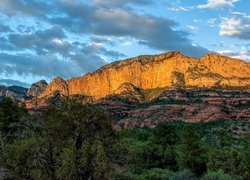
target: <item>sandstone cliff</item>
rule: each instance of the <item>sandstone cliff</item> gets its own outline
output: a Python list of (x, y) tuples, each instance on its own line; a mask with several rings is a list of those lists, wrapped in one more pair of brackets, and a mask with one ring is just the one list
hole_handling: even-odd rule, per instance
[(89, 73), (81, 77), (71, 79), (66, 81), (60, 78), (54, 79), (48, 86), (45, 91), (40, 97), (52, 96), (56, 90), (61, 94), (64, 95), (83, 94), (81, 95), (91, 96), (96, 99), (115, 93), (124, 83), (128, 83), (143, 90), (147, 89), (179, 87), (202, 87), (225, 86), (239, 86), (250, 87), (250, 64), (240, 60), (227, 57), (216, 54), (206, 54), (202, 59), (191, 58), (183, 55), (178, 52), (172, 52), (153, 56), (141, 56), (127, 60), (114, 62), (103, 67), (93, 73)]

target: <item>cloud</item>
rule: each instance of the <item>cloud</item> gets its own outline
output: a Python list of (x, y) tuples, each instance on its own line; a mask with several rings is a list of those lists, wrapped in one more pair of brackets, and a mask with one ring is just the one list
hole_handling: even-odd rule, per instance
[(113, 46), (117, 45), (113, 38), (111, 37), (97, 36), (93, 36), (89, 39), (93, 42), (96, 43), (101, 43), (106, 44), (112, 46)]
[(20, 81), (11, 79), (0, 79), (0, 85), (7, 86), (13, 86), (14, 85), (28, 88), (29, 86), (30, 88), (30, 84)]
[(44, 16), (49, 9), (50, 11), (55, 8), (53, 8), (53, 2), (52, 4), (50, 0), (49, 1), (35, 0), (0, 0), (0, 5), (1, 3), (0, 9), (4, 11), (9, 15), (14, 14), (30, 15), (39, 16)]
[(67, 41), (63, 40), (66, 36), (61, 28), (57, 26), (56, 26), (51, 27), (51, 28), (43, 30), (39, 30), (34, 32), (24, 33), (19, 33), (11, 34), (8, 36), (9, 42), (15, 45), (16, 49), (19, 50), (27, 49), (31, 49), (37, 53), (38, 54), (45, 54), (48, 52), (52, 52), (56, 53), (56, 52), (60, 53), (64, 55), (68, 53), (71, 47), (69, 43)]
[[(106, 49), (102, 43), (92, 42), (94, 43), (84, 43), (77, 41), (69, 41), (67, 36), (62, 29), (57, 26), (53, 26), (47, 29), (39, 30), (33, 32), (17, 33), (12, 33), (10, 34), (0, 42), (0, 47), (10, 51), (11, 46), (13, 51), (0, 53), (0, 71), (6, 75), (17, 74), (20, 76), (28, 76), (32, 75), (50, 78), (57, 76), (61, 76), (64, 78), (69, 78), (81, 75), (85, 73), (93, 71), (105, 64), (105, 60), (101, 57), (105, 57), (112, 60), (126, 57), (126, 55), (122, 53)], [(95, 38), (94, 40), (104, 40)]]
[[(161, 18), (150, 15), (138, 13), (126, 5), (131, 4), (135, 4), (140, 5), (144, 4), (148, 5), (154, 2), (150, 0), (118, 0), (104, 1), (100, 0), (84, 1), (77, 0), (73, 2), (68, 0), (60, 0), (56, 3), (49, 1), (43, 4), (40, 13), (36, 12), (35, 9), (43, 2), (37, 0), (31, 3), (21, 3), (24, 1), (17, 0), (18, 4), (22, 7), (18, 9), (14, 4), (14, 0), (6, 1), (8, 0), (4, 0), (4, 7), (12, 11), (22, 12), (25, 11), (29, 15), (41, 17), (46, 9), (47, 11), (50, 4), (56, 10), (50, 11), (46, 14), (44, 14), (43, 19), (46, 19), (50, 23), (59, 26), (72, 33), (85, 34), (91, 34), (95, 36), (129, 37), (136, 39), (139, 44), (148, 46), (151, 48), (162, 51), (172, 51), (179, 50), (185, 54), (193, 56), (202, 56), (205, 52), (209, 52), (205, 48), (193, 46), (191, 41), (189, 38), (189, 33), (180, 30), (176, 30), (178, 23), (173, 20), (165, 18)], [(34, 11), (30, 12), (25, 10), (31, 8), (33, 7)], [(49, 15), (55, 13), (55, 15)]]
[(244, 60), (248, 62), (250, 62), (250, 51), (247, 47), (243, 46), (241, 48), (240, 46), (240, 51), (237, 52), (229, 49), (216, 51), (219, 53), (223, 55), (238, 59)]
[(0, 32), (7, 32), (11, 31), (10, 27), (3, 24), (0, 24)]
[(6, 37), (0, 37), (0, 48), (2, 51), (5, 50), (12, 51), (10, 50), (15, 50), (15, 46), (10, 43)]
[(217, 18), (212, 18), (208, 20), (207, 23), (210, 27), (214, 27), (217, 26), (216, 21), (217, 23)]
[(220, 25), (220, 35), (224, 36), (235, 37), (239, 39), (243, 39), (247, 40), (250, 39), (250, 16), (246, 14), (237, 12), (233, 12), (233, 17), (229, 18), (223, 18), (222, 22)]
[[(139, 14), (129, 8), (123, 7), (116, 7), (108, 8), (104, 7), (98, 8), (95, 6), (89, 4), (79, 3), (72, 4), (67, 1), (61, 1), (61, 5), (63, 9), (67, 16), (62, 18), (50, 18), (50, 21), (56, 24), (66, 27), (68, 31), (79, 33), (91, 33), (98, 36), (128, 37), (135, 38), (139, 44), (144, 45), (157, 50), (164, 51), (174, 51), (179, 50), (185, 54), (192, 56), (201, 56), (209, 51), (204, 48), (192, 46), (192, 42), (189, 38), (189, 33), (185, 32), (186, 31), (175, 30), (178, 23), (173, 20), (165, 18), (161, 18), (146, 14)], [(124, 2), (132, 2), (130, 1), (121, 1)]]
[(196, 32), (200, 29), (198, 27), (190, 25), (188, 25), (187, 28), (194, 32)]
[(207, 3), (206, 4), (198, 5), (198, 8), (201, 9), (205, 8), (218, 9), (230, 8), (234, 7), (234, 3), (240, 1), (238, 0), (207, 0)]
[(119, 7), (129, 4), (147, 5), (149, 5), (153, 3), (153, 1), (151, 0), (111, 0), (107, 1), (101, 0), (92, 0), (92, 1), (94, 5), (110, 7), (118, 6)]
[[(44, 1), (40, 0), (0, 0), (0, 13), (4, 13), (12, 20), (21, 16), (26, 22), (17, 22), (12, 31), (6, 27), (2, 26), (3, 31), (9, 31), (6, 35), (0, 37), (0, 72), (8, 75), (13, 74), (17, 74), (20, 76), (38, 76), (50, 78), (56, 76), (61, 76), (64, 78), (68, 78), (81, 75), (95, 70), (109, 61), (126, 58), (125, 53), (109, 49), (118, 45), (142, 45), (158, 51), (174, 51), (178, 50), (187, 55), (199, 57), (208, 52), (208, 50), (198, 45), (194, 45), (190, 38), (190, 32), (179, 30), (179, 24), (172, 19), (164, 18), (136, 11), (136, 7), (156, 3), (151, 0), (112, 0), (108, 1), (98, 0), (91, 0), (87, 1), (77, 0), (59, 0), (55, 1), (51, 0)], [(29, 27), (30, 20), (34, 25), (34, 27)], [(24, 23), (28, 22), (28, 26)]]
[(173, 11), (189, 11), (193, 9), (193, 7), (186, 7), (182, 6), (172, 5), (172, 6), (168, 8), (168, 10)]

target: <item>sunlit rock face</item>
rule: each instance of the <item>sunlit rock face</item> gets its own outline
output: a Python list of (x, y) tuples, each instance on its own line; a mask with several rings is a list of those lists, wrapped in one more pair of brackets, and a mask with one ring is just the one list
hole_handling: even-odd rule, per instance
[(46, 87), (45, 92), (41, 95), (40, 96), (40, 97), (49, 96), (54, 96), (54, 94), (58, 92), (62, 95), (66, 95), (67, 96), (69, 95), (68, 86), (66, 81), (60, 77), (56, 77), (56, 78), (52, 80), (50, 84)]
[(141, 56), (127, 60), (114, 62), (105, 66), (90, 74), (89, 73), (81, 77), (65, 80), (58, 77), (53, 80), (48, 86), (45, 91), (40, 97), (52, 96), (56, 90), (63, 95), (68, 95), (79, 94), (93, 97), (93, 98), (98, 99), (114, 93), (125, 83), (127, 83), (144, 90), (147, 89), (163, 88), (167, 87), (171, 88), (180, 87), (197, 87), (234, 86), (250, 87), (250, 64), (240, 60), (234, 59), (216, 54), (206, 54), (202, 59), (191, 58), (183, 55), (178, 52), (172, 52), (153, 56)]

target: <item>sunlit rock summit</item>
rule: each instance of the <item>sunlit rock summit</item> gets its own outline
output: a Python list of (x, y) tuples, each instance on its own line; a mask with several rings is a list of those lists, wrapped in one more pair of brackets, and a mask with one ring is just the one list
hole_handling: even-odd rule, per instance
[(52, 96), (56, 91), (63, 95), (70, 95), (79, 94), (93, 97), (95, 100), (117, 92), (119, 92), (119, 88), (124, 87), (121, 85), (126, 84), (128, 88), (136, 87), (145, 90), (159, 88), (167, 88), (171, 89), (175, 88), (218, 87), (250, 87), (250, 63), (216, 54), (208, 54), (200, 59), (188, 57), (183, 55), (179, 52), (164, 53), (166, 54), (141, 56), (122, 61), (117, 61), (102, 67), (93, 73), (88, 73), (81, 77), (73, 78), (68, 80), (64, 80), (59, 77), (55, 78), (47, 87), (40, 97)]

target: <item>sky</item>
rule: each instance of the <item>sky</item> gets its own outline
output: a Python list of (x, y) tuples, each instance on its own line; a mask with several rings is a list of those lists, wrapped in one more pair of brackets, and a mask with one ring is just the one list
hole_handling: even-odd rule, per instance
[(250, 62), (250, 0), (244, 0), (123, 0), (0, 0), (0, 84), (9, 85), (14, 84), (27, 86), (42, 79), (49, 81), (57, 76), (67, 79), (83, 75), (88, 72), (92, 72), (104, 65), (113, 61), (125, 59), (141, 55), (151, 55), (174, 51), (179, 51), (185, 55), (199, 58), (208, 53), (217, 53)]

